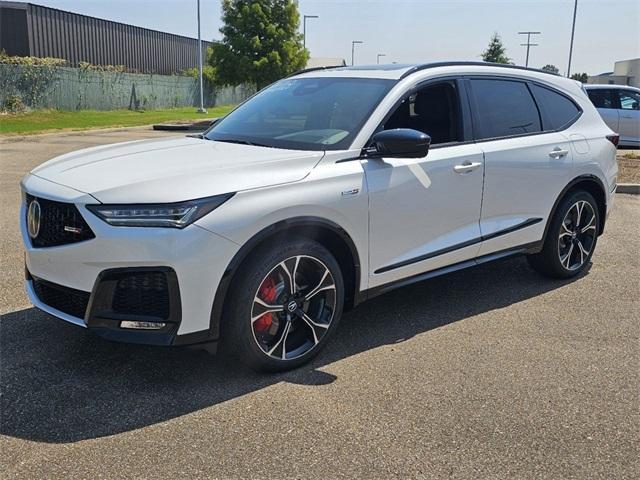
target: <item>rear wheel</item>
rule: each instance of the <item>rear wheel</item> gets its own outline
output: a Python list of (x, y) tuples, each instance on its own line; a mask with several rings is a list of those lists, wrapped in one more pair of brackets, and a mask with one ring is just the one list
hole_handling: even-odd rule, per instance
[(567, 278), (575, 276), (583, 270), (589, 262), (596, 246), (600, 222), (598, 206), (592, 195), (585, 191), (576, 191), (565, 198), (558, 207), (554, 216), (551, 221), (545, 241), (541, 252), (527, 257), (531, 266), (540, 273), (555, 278)]
[(233, 284), (229, 307), (228, 343), (232, 345), (232, 353), (253, 369), (264, 371), (281, 371), (294, 368), (308, 361), (322, 349), (336, 328), (342, 312), (344, 290), (341, 272), (335, 259), (328, 250), (316, 242), (302, 238), (260, 249), (243, 263), (241, 272)]

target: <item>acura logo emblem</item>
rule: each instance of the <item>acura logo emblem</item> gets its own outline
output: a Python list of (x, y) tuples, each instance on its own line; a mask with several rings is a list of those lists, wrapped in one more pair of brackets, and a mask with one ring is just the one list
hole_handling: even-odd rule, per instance
[(38, 201), (34, 199), (30, 203), (28, 207), (27, 221), (27, 225), (28, 233), (30, 238), (34, 239), (38, 236), (40, 228), (41, 216), (41, 207)]
[(287, 304), (287, 310), (292, 313), (298, 308), (297, 303), (293, 300)]

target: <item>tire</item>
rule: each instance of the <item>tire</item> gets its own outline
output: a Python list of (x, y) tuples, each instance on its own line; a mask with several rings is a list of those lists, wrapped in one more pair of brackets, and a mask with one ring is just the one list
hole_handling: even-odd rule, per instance
[(573, 191), (561, 201), (550, 223), (542, 250), (527, 257), (529, 264), (542, 275), (553, 278), (570, 278), (579, 274), (588, 265), (595, 250), (599, 233), (600, 219), (598, 206), (592, 195), (582, 190)]
[[(223, 340), (230, 348), (230, 353), (251, 368), (258, 371), (277, 372), (295, 368), (309, 361), (326, 345), (336, 329), (342, 314), (344, 298), (344, 283), (339, 265), (331, 253), (317, 242), (301, 237), (294, 237), (282, 242), (274, 242), (255, 251), (243, 263), (231, 286), (229, 302), (225, 309), (227, 320), (227, 330)], [(291, 283), (290, 277), (295, 276), (295, 282)]]

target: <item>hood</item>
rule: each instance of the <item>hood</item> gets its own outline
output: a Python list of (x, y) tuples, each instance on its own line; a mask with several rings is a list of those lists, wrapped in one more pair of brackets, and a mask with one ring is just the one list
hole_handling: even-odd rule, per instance
[(212, 196), (218, 194), (269, 186), (301, 180), (307, 175), (324, 155), (323, 151), (298, 151), (219, 142), (186, 137), (158, 140), (147, 140), (97, 147), (73, 152), (53, 159), (34, 169), (31, 173), (42, 178), (89, 194), (104, 203), (168, 203)]

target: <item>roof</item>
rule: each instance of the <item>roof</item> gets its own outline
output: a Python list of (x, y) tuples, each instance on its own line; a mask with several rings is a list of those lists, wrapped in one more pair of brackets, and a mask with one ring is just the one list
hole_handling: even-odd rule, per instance
[(640, 89), (632, 86), (627, 85), (613, 84), (585, 84), (584, 86), (586, 90), (609, 89), (620, 89), (631, 90), (635, 91), (640, 92)]
[(458, 61), (450, 62), (439, 62), (419, 64), (393, 64), (365, 65), (338, 67), (322, 67), (310, 68), (297, 72), (292, 75), (318, 76), (318, 74), (330, 76), (334, 76), (376, 78), (400, 80), (416, 72), (428, 69), (444, 67), (493, 67), (497, 68), (542, 73), (558, 78), (559, 76), (553, 73), (547, 71), (506, 64), (499, 64), (484, 62)]

